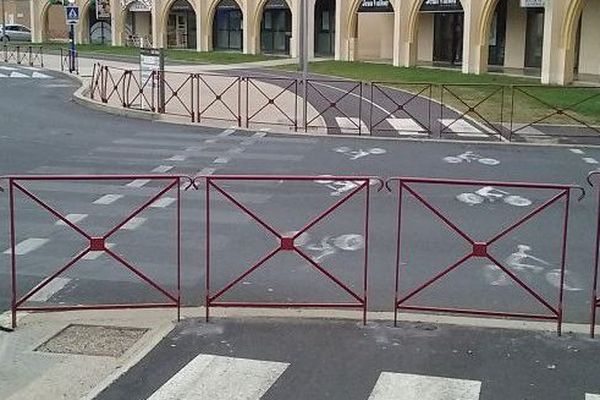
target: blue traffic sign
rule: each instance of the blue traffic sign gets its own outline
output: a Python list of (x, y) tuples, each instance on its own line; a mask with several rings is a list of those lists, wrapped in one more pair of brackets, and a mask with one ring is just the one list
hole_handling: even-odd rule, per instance
[(65, 7), (66, 9), (66, 16), (67, 24), (77, 24), (79, 20), (79, 7), (76, 5), (70, 5)]

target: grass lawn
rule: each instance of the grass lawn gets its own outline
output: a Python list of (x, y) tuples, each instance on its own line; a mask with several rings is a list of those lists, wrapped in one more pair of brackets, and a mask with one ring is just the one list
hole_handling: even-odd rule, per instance
[[(425, 89), (420, 95), (429, 96), (429, 87), (421, 83), (435, 84), (431, 89), (431, 97), (438, 102), (443, 98), (444, 103), (463, 112), (483, 101), (475, 108), (481, 117), (472, 112), (467, 115), (480, 120), (509, 123), (511, 116), (515, 123), (526, 123), (536, 122), (554, 113), (552, 106), (570, 109), (566, 112), (586, 123), (600, 125), (600, 88), (584, 88), (549, 86), (541, 86), (539, 79), (493, 74), (471, 75), (463, 74), (459, 71), (419, 67), (411, 68), (401, 68), (390, 65), (362, 62), (322, 61), (310, 64), (310, 72), (335, 77), (340, 77), (367, 82), (384, 82), (382, 90), (389, 86), (402, 89), (412, 93), (418, 93)], [(540, 123), (572, 124), (577, 125), (576, 121), (564, 115), (553, 115)], [(297, 67), (288, 65), (280, 67), (292, 71)], [(512, 90), (513, 85), (519, 89)]]
[[(199, 52), (191, 50), (167, 49), (165, 55), (167, 61), (176, 62), (222, 64), (229, 64), (268, 60), (278, 58), (273, 56), (244, 54), (236, 52), (225, 52), (221, 51), (207, 52)], [(99, 45), (87, 44), (79, 44), (77, 47), (79, 53), (83, 55), (101, 55), (138, 58), (139, 54), (139, 49), (135, 47), (123, 47)], [(45, 43), (41, 45), (46, 52), (58, 51), (61, 48), (67, 49), (69, 45), (66, 43)]]

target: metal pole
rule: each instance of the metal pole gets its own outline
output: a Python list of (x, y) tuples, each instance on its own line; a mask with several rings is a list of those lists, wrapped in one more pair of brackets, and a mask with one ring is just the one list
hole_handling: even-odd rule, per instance
[(307, 114), (308, 106), (308, 101), (307, 97), (308, 89), (308, 33), (308, 0), (302, 0), (301, 5), (302, 8), (301, 13), (301, 24), (300, 28), (301, 44), (301, 50), (300, 48), (302, 64), (301, 66), (302, 70), (303, 94), (303, 125), (306, 132), (308, 118)]
[(75, 26), (74, 24), (70, 24), (71, 46), (70, 46), (69, 67), (69, 72), (71, 73), (76, 70), (75, 69), (75, 54), (76, 50), (75, 45)]
[(1, 14), (2, 29), (0, 39), (0, 41), (4, 42), (5, 30), (6, 23), (5, 6), (5, 0), (1, 0)]

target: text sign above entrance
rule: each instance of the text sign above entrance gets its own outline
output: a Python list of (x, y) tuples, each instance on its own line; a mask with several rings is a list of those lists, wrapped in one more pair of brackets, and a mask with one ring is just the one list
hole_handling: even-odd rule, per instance
[(390, 0), (363, 0), (359, 7), (358, 12), (392, 12), (394, 11)]
[(420, 11), (422, 12), (439, 13), (458, 12), (462, 12), (463, 10), (460, 0), (424, 0), (421, 6)]
[(545, 0), (521, 0), (521, 7), (524, 8), (543, 8), (545, 5)]

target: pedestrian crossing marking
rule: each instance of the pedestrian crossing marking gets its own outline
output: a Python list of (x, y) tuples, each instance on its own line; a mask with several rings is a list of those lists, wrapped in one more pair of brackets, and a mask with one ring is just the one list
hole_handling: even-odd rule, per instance
[(488, 137), (488, 135), (464, 119), (458, 119), (458, 120), (450, 118), (451, 119), (439, 119), (438, 121), (443, 125), (443, 129), (448, 130), (458, 136), (469, 137)]
[(361, 133), (369, 133), (368, 129), (365, 123), (361, 119), (354, 117), (349, 118), (347, 117), (336, 117), (336, 122), (340, 129), (342, 134), (357, 134), (359, 130), (358, 127), (360, 126)]
[(9, 77), (5, 74), (0, 73), (0, 78), (6, 78)]
[(157, 173), (165, 173), (169, 171), (175, 167), (168, 165), (160, 165), (152, 170), (152, 172)]
[(145, 223), (147, 219), (145, 218), (137, 217), (133, 217), (135, 218), (130, 219), (126, 224), (121, 227), (122, 230), (135, 230)]
[(411, 118), (389, 118), (385, 120), (397, 131), (398, 135), (415, 136), (427, 135), (428, 133), (423, 131), (423, 127)]
[(148, 398), (148, 400), (202, 400), (206, 399), (217, 400), (233, 399), (240, 400), (255, 400), (261, 398), (290, 365), (287, 363), (263, 361), (201, 354), (195, 358)]
[(34, 72), (33, 71), (32, 78), (39, 79), (51, 79), (54, 77), (38, 72)]
[(94, 201), (93, 204), (102, 205), (108, 205), (113, 203), (124, 196), (123, 195), (115, 194), (107, 194)]
[(31, 77), (27, 75), (19, 72), (13, 71), (10, 76), (12, 78), (28, 78)]
[[(15, 255), (24, 255), (29, 253), (41, 247), (49, 241), (49, 239), (43, 238), (29, 238), (19, 243), (15, 247)], [(12, 254), (12, 250), (10, 248), (6, 250), (3, 252), (8, 255)]]
[[(89, 215), (87, 214), (68, 214), (64, 217), (73, 224), (76, 224), (84, 219)], [(67, 226), (66, 222), (62, 220), (58, 220), (55, 224), (55, 225), (60, 226)]]
[(5, 66), (0, 66), (0, 69), (8, 71), (16, 71), (17, 69), (17, 68)]
[(394, 400), (398, 399), (407, 400), (478, 400), (481, 392), (481, 381), (467, 380), (399, 373), (382, 372), (368, 400)]
[(586, 394), (585, 400), (600, 400), (600, 395), (592, 394)]
[(150, 180), (148, 179), (136, 179), (126, 185), (127, 187), (136, 188), (140, 188), (144, 186), (150, 182)]
[(29, 301), (40, 302), (45, 302), (47, 301), (58, 292), (64, 288), (71, 280), (70, 278), (59, 277), (55, 277), (45, 286), (28, 299)]
[(157, 200), (150, 205), (150, 207), (155, 208), (164, 208), (170, 205), (176, 201), (176, 199), (171, 197), (164, 197)]

